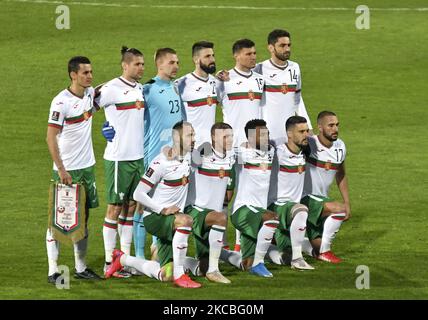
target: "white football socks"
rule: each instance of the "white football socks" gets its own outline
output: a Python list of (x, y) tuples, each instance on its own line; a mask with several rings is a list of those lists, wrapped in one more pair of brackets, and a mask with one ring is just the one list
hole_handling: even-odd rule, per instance
[(301, 211), (295, 215), (291, 223), (290, 228), (290, 234), (292, 250), (292, 260), (304, 257), (302, 255), (302, 243), (305, 235), (306, 227), (306, 221), (309, 214), (305, 211)]
[(335, 237), (345, 217), (345, 213), (334, 213), (329, 216), (325, 221), (320, 250), (320, 254), (321, 253), (327, 252), (331, 250), (331, 245), (332, 241)]
[(120, 259), (120, 263), (124, 266), (135, 268), (135, 269), (149, 277), (154, 279), (161, 280), (161, 268), (159, 262), (138, 258), (125, 254), (123, 254)]
[(264, 222), (258, 233), (254, 259), (252, 266), (255, 266), (260, 263), (264, 263), (264, 258), (270, 245), (276, 229), (279, 223), (279, 220), (269, 220)]
[(199, 268), (199, 260), (191, 257), (187, 257), (187, 255), (184, 260), (184, 269), (186, 270), (190, 270), (191, 273), (195, 276), (202, 276), (202, 275)]
[(85, 233), (85, 237), (76, 243), (73, 244), (74, 248), (75, 266), (75, 268), (78, 273), (85, 271), (87, 267), (85, 259), (86, 257), (88, 242), (88, 231), (86, 228)]
[(48, 228), (46, 235), (46, 244), (48, 260), (49, 269), (48, 272), (48, 276), (52, 275), (57, 272), (58, 272), (58, 268), (57, 264), (59, 253), (59, 244), (52, 236), (51, 230), (49, 229)]
[(103, 226), (103, 236), (105, 252), (105, 260), (108, 264), (112, 262), (112, 253), (116, 246), (117, 225), (117, 221), (106, 218), (105, 218)]
[(225, 227), (218, 225), (213, 225), (209, 233), (209, 264), (207, 273), (208, 272), (212, 272), (217, 271), (219, 270), (218, 265), (218, 263), (222, 247), (223, 247), (223, 238), (225, 231)]
[[(118, 231), (120, 239), (120, 243), (121, 249), (125, 254), (130, 255), (131, 248), (133, 235), (133, 217), (126, 217), (126, 219), (121, 221), (119, 219), (118, 227)], [(120, 233), (119, 229), (121, 229)]]
[(180, 278), (184, 273), (184, 260), (186, 256), (187, 252), (188, 242), (188, 238), (191, 232), (192, 228), (190, 227), (178, 227), (173, 237), (172, 243), (173, 251), (173, 260), (174, 266), (173, 271), (174, 275), (174, 279)]
[(220, 259), (223, 261), (227, 262), (232, 265), (239, 269), (242, 269), (242, 256), (240, 252), (237, 252), (232, 250), (228, 250), (222, 249), (220, 255)]

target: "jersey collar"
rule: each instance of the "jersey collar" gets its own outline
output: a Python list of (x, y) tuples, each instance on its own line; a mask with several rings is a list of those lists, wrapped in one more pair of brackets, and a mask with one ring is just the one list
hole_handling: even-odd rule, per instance
[(280, 69), (281, 70), (285, 70), (289, 65), (288, 60), (285, 66), (283, 66), (283, 67), (276, 64), (270, 59), (269, 58), (269, 62), (272, 63), (270, 64), (276, 68)]
[(133, 84), (128, 81), (122, 77), (117, 78), (125, 84), (133, 88), (135, 88), (137, 84), (137, 82), (136, 82)]
[(250, 70), (250, 74), (248, 75), (246, 75), (242, 73), (235, 68), (232, 69), (239, 75), (246, 78), (250, 78), (253, 74), (252, 70)]
[(207, 81), (208, 83), (209, 77), (209, 76), (205, 79), (201, 77), (200, 77), (194, 73), (192, 71), (191, 75), (197, 79), (206, 83)]

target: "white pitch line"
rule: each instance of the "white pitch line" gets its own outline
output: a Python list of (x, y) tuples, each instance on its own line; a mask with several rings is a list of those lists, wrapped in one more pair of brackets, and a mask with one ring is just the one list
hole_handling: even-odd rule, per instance
[[(151, 5), (129, 4), (112, 3), (94, 2), (85, 2), (73, 1), (69, 2), (45, 0), (5, 0), (9, 2), (30, 3), (34, 4), (79, 5), (88, 6), (111, 7), (138, 8), (150, 8), (173, 9), (205, 9), (250, 10), (274, 10), (289, 11), (287, 10), (303, 11), (307, 10), (312, 11), (355, 11), (355, 8), (337, 7), (264, 7), (242, 6), (228, 6), (220, 5), (216, 6), (206, 5)], [(373, 8), (369, 7), (370, 10), (375, 11), (415, 11), (419, 12), (428, 11), (428, 7), (414, 8)]]

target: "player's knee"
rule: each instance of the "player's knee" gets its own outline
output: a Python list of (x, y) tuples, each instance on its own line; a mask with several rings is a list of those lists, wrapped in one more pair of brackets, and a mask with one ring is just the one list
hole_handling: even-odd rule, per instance
[(192, 217), (190, 215), (184, 214), (176, 214), (175, 217), (175, 223), (176, 227), (192, 227), (193, 221)]
[(324, 206), (324, 211), (329, 215), (337, 213), (341, 213), (345, 212), (346, 208), (344, 204), (340, 202), (326, 202)]
[(279, 218), (277, 214), (277, 213), (270, 211), (266, 211), (263, 215), (263, 221), (274, 220), (279, 220)]
[(121, 212), (122, 208), (122, 206), (120, 205), (109, 204), (107, 209), (107, 213), (106, 214), (107, 218), (114, 220), (117, 220)]
[(226, 226), (227, 224), (227, 215), (222, 212), (215, 212), (214, 215), (214, 224), (222, 226)]
[(307, 216), (308, 214), (308, 210), (307, 206), (306, 206), (302, 204), (296, 204), (292, 207), (291, 211), (291, 215), (293, 219), (297, 214), (302, 214)]

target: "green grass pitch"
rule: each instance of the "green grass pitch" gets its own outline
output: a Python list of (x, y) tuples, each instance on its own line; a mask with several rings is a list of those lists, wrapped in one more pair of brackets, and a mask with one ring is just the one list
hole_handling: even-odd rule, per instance
[[(428, 299), (428, 256), (426, 230), (428, 199), (426, 194), (427, 178), (427, 98), (426, 76), (428, 69), (427, 51), (428, 10), (411, 10), (425, 6), (425, 1), (404, 1), (392, 4), (387, 1), (364, 1), (371, 9), (369, 30), (358, 30), (355, 26), (357, 2), (336, 0), (303, 2), (266, 0), (254, 2), (230, 1), (204, 1), (205, 8), (191, 6), (201, 4), (197, 1), (167, 1), (164, 7), (153, 7), (156, 1), (89, 0), (93, 4), (69, 3), (71, 30), (57, 30), (55, 26), (57, 2), (0, 1), (0, 95), (1, 99), (0, 124), (1, 149), (0, 208), (0, 299), (327, 299)], [(270, 266), (274, 279), (261, 279), (223, 265), (224, 274), (234, 282), (227, 287), (202, 280), (203, 288), (198, 290), (183, 290), (145, 277), (89, 283), (72, 279), (70, 290), (58, 290), (46, 282), (47, 272), (45, 237), (47, 222), (47, 191), (51, 173), (51, 161), (45, 140), (49, 107), (53, 97), (69, 84), (66, 68), (67, 59), (75, 55), (86, 55), (91, 59), (94, 71), (94, 85), (120, 75), (119, 52), (121, 45), (134, 46), (145, 52), (146, 64), (144, 82), (156, 74), (152, 58), (155, 48), (166, 46), (176, 48), (181, 62), (180, 76), (192, 70), (191, 46), (196, 40), (206, 39), (214, 41), (218, 68), (232, 68), (231, 44), (238, 38), (247, 37), (256, 42), (259, 61), (267, 59), (266, 36), (273, 28), (287, 28), (292, 34), (292, 59), (300, 63), (303, 76), (303, 97), (313, 123), (318, 112), (326, 108), (337, 112), (341, 125), (340, 136), (348, 147), (347, 167), (353, 216), (342, 228), (334, 243), (334, 251), (346, 261), (341, 265), (329, 265), (308, 259), (317, 269), (312, 272), (296, 272), (287, 267)], [(91, 212), (88, 264), (101, 274), (103, 263), (102, 225), (106, 207), (102, 158), (105, 143), (99, 132), (105, 117), (102, 112), (94, 116), (93, 136), (97, 165), (96, 175), (101, 205)], [(364, 264), (370, 269), (370, 290), (356, 290), (356, 267)], [(72, 247), (62, 246), (59, 263), (74, 267)], [(262, 9), (217, 7), (222, 6), (265, 7)], [(122, 6), (92, 5), (101, 2), (105, 4), (118, 3)], [(337, 188), (333, 188), (332, 197), (339, 198)], [(406, 8), (410, 10), (391, 10), (391, 6)], [(234, 242), (234, 232), (230, 231), (229, 241)]]

